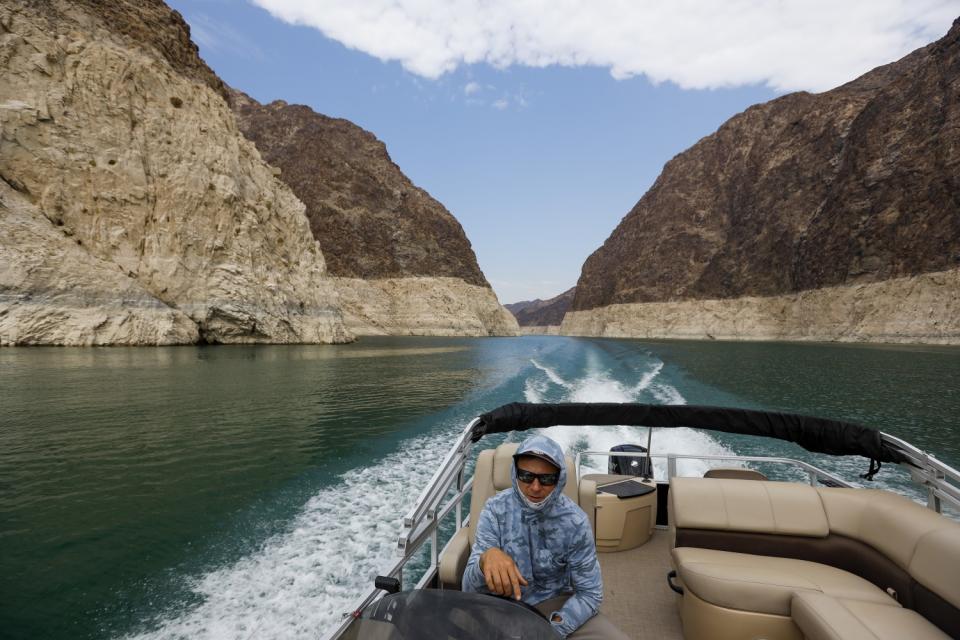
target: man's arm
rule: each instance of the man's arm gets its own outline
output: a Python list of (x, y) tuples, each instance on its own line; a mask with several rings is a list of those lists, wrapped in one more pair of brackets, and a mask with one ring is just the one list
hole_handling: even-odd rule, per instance
[(572, 583), (574, 592), (559, 611), (553, 612), (549, 617), (556, 631), (564, 637), (572, 633), (598, 612), (602, 599), (603, 591), (601, 574), (590, 527), (587, 525), (579, 528), (569, 560)]
[(488, 505), (482, 510), (476, 526), (475, 540), (462, 579), (462, 590), (466, 592), (474, 592), (486, 590), (486, 581), (479, 564), (481, 555), (488, 549), (501, 546), (499, 524)]

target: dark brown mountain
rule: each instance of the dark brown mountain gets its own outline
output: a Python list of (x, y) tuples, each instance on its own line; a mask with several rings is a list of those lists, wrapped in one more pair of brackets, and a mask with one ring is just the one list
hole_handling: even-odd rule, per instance
[(658, 180), (584, 264), (573, 304), (574, 310), (586, 310), (611, 304), (776, 295), (836, 285), (863, 283), (960, 267), (960, 19), (944, 38), (891, 64), (876, 69), (847, 84), (821, 94), (793, 93), (746, 110), (666, 164)]
[(372, 134), (347, 121), (318, 114), (308, 107), (277, 100), (265, 106), (239, 92), (233, 92), (232, 104), (244, 135), (254, 142), (265, 160), (282, 170), (281, 178), (305, 204), (313, 233), (320, 244), (331, 275), (369, 279), (411, 276), (455, 277), (475, 285), (490, 287), (478, 266), (471, 246), (460, 224), (441, 204), (411, 182), (391, 160), (384, 144)]
[(537, 299), (530, 301), (525, 301), (504, 305), (515, 317), (520, 326), (552, 326), (561, 324), (564, 316), (574, 298), (575, 286), (559, 295), (546, 300)]

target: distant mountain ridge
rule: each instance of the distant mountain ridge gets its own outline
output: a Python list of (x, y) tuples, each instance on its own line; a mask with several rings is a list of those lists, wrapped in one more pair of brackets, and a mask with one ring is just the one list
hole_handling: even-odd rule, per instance
[(504, 305), (516, 318), (518, 323), (521, 327), (528, 326), (557, 326), (561, 324), (565, 313), (569, 308), (575, 293), (575, 286), (558, 295), (546, 300), (537, 299), (529, 301), (523, 301)]

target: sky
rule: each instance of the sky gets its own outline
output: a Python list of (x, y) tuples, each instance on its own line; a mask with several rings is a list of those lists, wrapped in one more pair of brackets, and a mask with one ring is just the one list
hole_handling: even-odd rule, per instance
[(264, 103), (277, 99), (310, 106), (319, 113), (350, 120), (384, 140), (392, 159), (414, 183), (440, 201), (462, 223), (483, 271), (502, 303), (555, 296), (576, 284), (584, 260), (601, 245), (654, 181), (665, 163), (747, 107), (793, 91), (826, 91), (943, 36), (960, 13), (959, 0), (312, 0), (166, 0), (186, 18), (204, 61), (227, 83)]

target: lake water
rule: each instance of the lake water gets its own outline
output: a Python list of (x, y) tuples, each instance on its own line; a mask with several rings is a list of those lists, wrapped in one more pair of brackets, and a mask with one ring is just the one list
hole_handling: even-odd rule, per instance
[[(353, 345), (78, 349), (0, 349), (0, 636), (10, 639), (165, 638), (316, 638), (335, 624), (393, 556), (400, 520), (458, 433), (477, 414), (511, 401), (588, 401), (708, 404), (798, 412), (865, 423), (906, 439), (954, 466), (960, 466), (960, 348), (609, 340), (530, 336), (519, 338), (366, 338)], [(866, 461), (813, 456), (790, 444), (680, 429), (653, 431), (655, 451), (786, 455), (812, 461), (849, 479), (866, 470)], [(584, 432), (558, 426), (547, 431), (570, 450), (606, 449), (623, 441), (646, 442), (645, 429), (593, 428)], [(885, 467), (874, 486), (903, 487), (904, 473)], [(680, 470), (698, 474), (707, 465), (693, 461)]]

